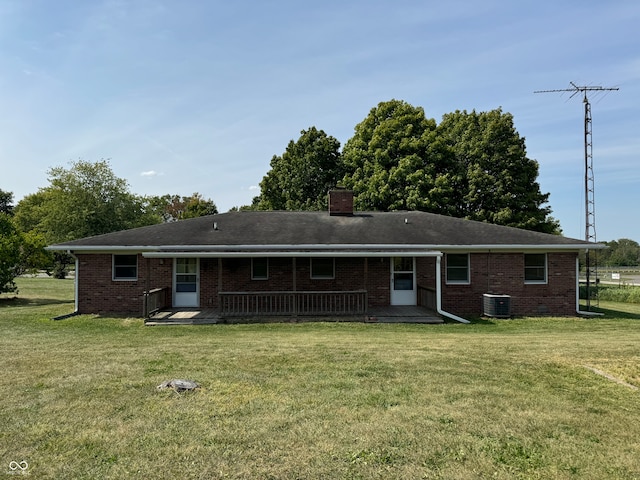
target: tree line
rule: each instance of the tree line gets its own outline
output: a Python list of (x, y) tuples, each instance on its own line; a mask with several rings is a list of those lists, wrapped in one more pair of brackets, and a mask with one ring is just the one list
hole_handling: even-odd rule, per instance
[[(512, 115), (499, 109), (483, 112), (457, 111), (444, 115), (440, 123), (426, 117), (424, 109), (399, 100), (378, 103), (354, 129), (354, 135), (342, 147), (337, 139), (314, 127), (302, 131), (297, 141), (291, 140), (283, 153), (272, 157), (269, 170), (260, 183), (260, 194), (248, 205), (233, 209), (270, 210), (326, 210), (328, 191), (339, 185), (354, 190), (354, 207), (363, 211), (418, 210), (554, 234), (561, 234), (560, 223), (550, 215), (549, 193), (543, 193), (537, 180), (539, 164), (527, 156), (525, 142), (515, 128)], [(31, 270), (45, 268), (56, 276), (63, 276), (69, 257), (44, 251), (45, 245), (136, 227), (218, 213), (215, 203), (196, 192), (191, 195), (140, 196), (131, 192), (128, 183), (114, 174), (108, 160), (93, 162), (79, 160), (71, 163), (69, 168), (55, 167), (48, 171), (49, 185), (25, 197), (14, 206), (12, 193), (0, 190), (0, 293), (15, 291), (14, 277)], [(638, 262), (638, 243), (625, 239), (610, 243), (611, 249), (602, 255), (610, 262)]]
[(318, 210), (326, 208), (328, 190), (338, 184), (354, 190), (354, 205), (361, 210), (419, 210), (548, 233), (561, 233), (559, 222), (553, 218), (548, 203), (549, 193), (542, 193), (538, 181), (538, 162), (527, 157), (525, 142), (515, 128), (512, 115), (499, 109), (486, 112), (457, 111), (444, 115), (440, 123), (426, 117), (422, 107), (415, 107), (400, 99), (377, 104), (355, 128), (353, 137), (348, 140), (341, 152), (339, 140), (314, 127), (302, 131), (298, 141), (291, 140), (283, 154), (272, 158), (269, 171), (260, 182), (260, 195), (254, 198), (250, 208), (261, 210)]
[(81, 160), (70, 163), (70, 168), (54, 167), (47, 172), (49, 185), (25, 197), (14, 206), (12, 192), (0, 191), (0, 292), (16, 292), (15, 277), (30, 271), (45, 270), (57, 278), (64, 278), (70, 257), (63, 253), (46, 251), (44, 247), (51, 244), (143, 226), (218, 213), (215, 203), (196, 192), (189, 196), (170, 194), (159, 196), (140, 196), (132, 193), (127, 181), (116, 176), (107, 160), (92, 162)]

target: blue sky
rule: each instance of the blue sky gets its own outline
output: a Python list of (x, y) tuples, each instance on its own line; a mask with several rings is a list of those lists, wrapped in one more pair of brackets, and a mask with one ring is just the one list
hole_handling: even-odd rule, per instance
[(101, 0), (0, 0), (0, 189), (13, 192), (15, 201), (48, 185), (46, 170), (77, 160), (109, 159), (116, 175), (127, 180), (133, 193), (144, 195), (200, 193), (214, 201), (221, 212), (250, 203), (273, 155), (282, 155), (289, 140), (298, 140), (301, 130), (314, 126), (344, 143), (353, 135), (353, 129), (379, 102), (396, 98), (424, 108), (427, 116), (439, 122), (443, 114), (463, 109), (485, 111), (500, 107), (513, 115), (517, 130), (526, 140), (528, 156), (539, 161), (541, 191), (550, 193), (550, 204), (567, 237), (584, 238), (584, 190), (583, 105), (581, 97), (558, 93), (534, 94), (535, 90), (568, 88), (570, 84), (619, 87), (620, 91), (592, 95), (597, 239), (603, 241), (628, 237), (640, 242), (640, 220), (636, 209), (640, 193), (640, 3), (635, 0), (592, 1), (424, 0), (303, 2), (299, 1)]

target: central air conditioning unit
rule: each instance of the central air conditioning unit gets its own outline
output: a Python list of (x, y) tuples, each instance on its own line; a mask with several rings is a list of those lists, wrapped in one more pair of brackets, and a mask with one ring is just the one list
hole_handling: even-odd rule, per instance
[(483, 297), (483, 315), (485, 316), (501, 318), (507, 318), (511, 316), (511, 297), (508, 295), (484, 294)]

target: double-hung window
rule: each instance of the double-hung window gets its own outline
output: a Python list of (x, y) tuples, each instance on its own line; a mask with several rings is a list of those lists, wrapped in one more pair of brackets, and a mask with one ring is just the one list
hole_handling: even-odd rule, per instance
[(335, 278), (335, 259), (326, 257), (319, 257), (317, 258), (311, 258), (310, 261), (311, 279), (331, 279)]
[(468, 252), (461, 254), (446, 254), (446, 282), (449, 284), (469, 284), (470, 282), (469, 265), (470, 267), (469, 256)]
[(251, 275), (252, 280), (268, 280), (269, 276), (268, 274), (269, 270), (269, 265), (268, 258), (252, 258), (251, 267)]
[(112, 276), (113, 280), (121, 280), (130, 281), (137, 280), (138, 272), (137, 255), (133, 254), (134, 255), (113, 255), (112, 262), (113, 262), (112, 271)]
[(547, 256), (543, 253), (537, 253), (533, 254), (524, 254), (524, 277), (525, 283), (536, 284), (543, 284), (547, 282)]

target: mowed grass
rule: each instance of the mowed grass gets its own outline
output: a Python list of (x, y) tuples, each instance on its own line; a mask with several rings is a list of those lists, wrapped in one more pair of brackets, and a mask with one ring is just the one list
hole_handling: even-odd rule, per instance
[[(556, 318), (477, 321), (473, 324), (423, 325), (324, 323), (144, 327), (140, 319), (81, 316), (53, 322), (51, 317), (72, 311), (73, 282), (21, 278), (19, 299), (0, 298), (0, 340), (4, 373), (0, 378), (0, 474), (9, 473), (11, 462), (27, 462), (30, 478), (289, 479), (445, 479), (512, 478), (640, 479), (640, 391), (640, 344), (640, 307), (605, 304), (606, 316), (598, 319)], [(196, 380), (202, 389), (184, 394), (155, 390), (158, 383), (175, 377)]]

